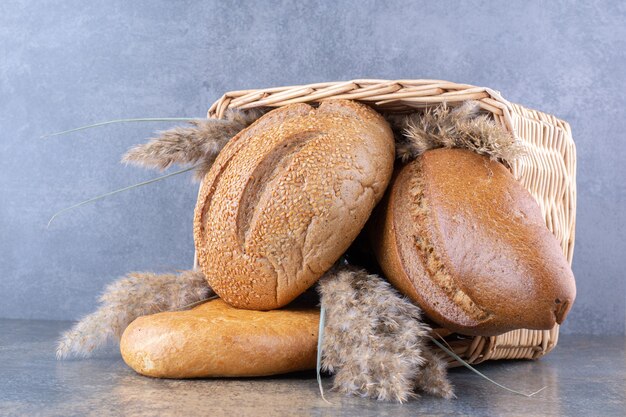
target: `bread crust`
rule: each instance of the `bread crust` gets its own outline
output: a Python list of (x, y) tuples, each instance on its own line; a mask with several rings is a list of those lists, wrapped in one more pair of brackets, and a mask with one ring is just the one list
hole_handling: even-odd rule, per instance
[(536, 202), (503, 165), (467, 150), (453, 149), (439, 149), (426, 152), (423, 156), (397, 169), (384, 201), (376, 211), (369, 234), (376, 257), (387, 277), (396, 287), (423, 308), (429, 317), (442, 326), (461, 334), (489, 336), (520, 328), (549, 329), (564, 320), (575, 298), (575, 283), (571, 269), (556, 239), (548, 230)]
[(194, 236), (199, 263), (210, 285), (229, 304), (241, 308), (268, 310), (286, 305), (312, 285), (346, 250), (365, 224), (373, 208), (382, 197), (393, 170), (394, 148), (393, 134), (387, 122), (368, 106), (345, 100), (334, 100), (323, 103), (316, 109), (306, 104), (296, 104), (273, 110), (232, 139), (222, 151), (203, 181), (195, 211)]
[(319, 310), (311, 307), (294, 307), (266, 312), (235, 309), (217, 298), (188, 311), (160, 313), (141, 317), (132, 322), (124, 332), (120, 343), (121, 355), (130, 368), (143, 375), (162, 378), (239, 377), (272, 375), (315, 368), (319, 318)]

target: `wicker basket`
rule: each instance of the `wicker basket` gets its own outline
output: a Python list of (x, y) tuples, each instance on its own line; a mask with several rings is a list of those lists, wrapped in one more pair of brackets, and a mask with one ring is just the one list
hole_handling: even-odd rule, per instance
[[(438, 80), (374, 80), (366, 79), (341, 82), (332, 82), (295, 86), (230, 92), (225, 94), (211, 106), (208, 112), (208, 118), (221, 118), (228, 108), (250, 109), (257, 107), (279, 107), (295, 103), (311, 103), (334, 99), (351, 99), (366, 103), (382, 113), (409, 111), (445, 103), (454, 106), (466, 100), (478, 100), (482, 108), (492, 114), (496, 122), (501, 124), (527, 146), (529, 152), (510, 167), (513, 173), (538, 202), (549, 230), (556, 236), (570, 264), (573, 256), (575, 229), (576, 189), (575, 179), (576, 165), (576, 152), (569, 125), (553, 116), (510, 103), (494, 90), (487, 88)], [(454, 334), (444, 329), (436, 329), (446, 340), (457, 354), (470, 363), (475, 364), (486, 360), (505, 359), (534, 359), (543, 356), (554, 348), (558, 339), (558, 326), (550, 330), (544, 331), (522, 329), (491, 337), (471, 337)], [(452, 367), (458, 364), (451, 360)]]

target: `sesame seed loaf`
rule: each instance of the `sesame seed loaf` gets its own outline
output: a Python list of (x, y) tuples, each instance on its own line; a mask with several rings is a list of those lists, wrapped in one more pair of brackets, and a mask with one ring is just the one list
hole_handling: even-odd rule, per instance
[(346, 100), (324, 101), (317, 109), (307, 104), (294, 104), (271, 111), (234, 137), (221, 152), (203, 181), (195, 211), (194, 236), (199, 263), (210, 285), (223, 300), (236, 307), (263, 310), (275, 309), (287, 304), (312, 285), (343, 253), (359, 233), (377, 203), (381, 198), (393, 172), (394, 142), (390, 127), (383, 117), (367, 106)]
[(556, 239), (547, 228), (538, 205), (534, 199), (502, 164), (467, 150), (453, 149), (439, 149), (425, 152), (421, 157), (397, 169), (385, 198), (372, 217), (368, 232), (376, 257), (387, 278), (402, 292), (423, 308), (429, 317), (440, 325), (461, 334), (489, 336), (520, 328), (535, 329), (548, 329), (563, 321), (575, 298), (575, 283), (571, 269)]
[(292, 306), (279, 310), (263, 312), (233, 308), (218, 298), (187, 311), (165, 312), (141, 317), (132, 322), (124, 331), (120, 344), (121, 353), (125, 362), (138, 373), (147, 376), (165, 378), (233, 377), (263, 376), (311, 369), (315, 368), (319, 320), (319, 309), (304, 305)]

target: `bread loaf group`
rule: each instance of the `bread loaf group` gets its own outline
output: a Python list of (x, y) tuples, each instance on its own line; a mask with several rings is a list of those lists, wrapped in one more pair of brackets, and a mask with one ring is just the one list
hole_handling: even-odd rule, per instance
[(210, 285), (223, 300), (235, 307), (262, 310), (277, 309), (289, 303), (313, 284), (344, 252), (359, 233), (369, 217), (373, 208), (382, 197), (392, 174), (394, 157), (394, 141), (392, 131), (384, 118), (368, 107), (351, 101), (335, 100), (324, 102), (317, 108), (304, 104), (295, 104), (271, 111), (232, 139), (221, 152), (203, 181), (195, 212), (194, 235), (199, 263)]
[(421, 157), (397, 169), (385, 198), (376, 211), (368, 228), (368, 234), (378, 261), (388, 279), (401, 291), (413, 300), (439, 325), (462, 334), (489, 336), (520, 328), (535, 329), (550, 329), (565, 318), (574, 300), (576, 291), (573, 274), (557, 240), (547, 228), (538, 205), (533, 198), (503, 165), (468, 150), (454, 149), (439, 149), (425, 152)]
[(311, 369), (315, 368), (319, 320), (319, 309), (311, 307), (296, 306), (274, 311), (253, 311), (233, 308), (221, 300), (217, 299), (205, 303), (188, 311), (160, 313), (141, 317), (132, 322), (123, 333), (120, 346), (123, 359), (134, 371), (147, 376), (166, 378), (233, 377), (263, 376)]
[[(573, 273), (555, 238), (547, 228), (537, 203), (504, 165), (466, 149), (431, 149), (407, 164), (398, 163), (394, 174), (394, 138), (389, 124), (371, 108), (351, 101), (337, 100), (322, 103), (317, 109), (307, 104), (294, 104), (269, 112), (228, 142), (203, 180), (194, 216), (194, 236), (199, 262), (206, 279), (221, 299), (210, 301), (189, 311), (161, 313), (136, 319), (124, 332), (120, 346), (125, 362), (141, 375), (169, 378), (264, 376), (315, 368), (319, 320), (319, 309), (289, 304), (318, 280), (348, 248), (369, 219), (366, 235), (387, 280), (424, 310), (428, 317), (444, 328), (460, 334), (490, 336), (516, 329), (549, 329), (564, 320), (576, 296)], [(346, 329), (355, 333), (364, 329)]]

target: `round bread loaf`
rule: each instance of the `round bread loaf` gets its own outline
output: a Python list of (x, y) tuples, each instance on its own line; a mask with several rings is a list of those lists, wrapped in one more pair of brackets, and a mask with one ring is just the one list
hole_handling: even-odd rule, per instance
[(455, 149), (439, 149), (425, 152), (421, 157), (397, 169), (385, 198), (373, 215), (368, 234), (377, 259), (387, 278), (402, 292), (414, 301), (438, 324), (461, 334), (489, 336), (520, 328), (549, 329), (563, 321), (574, 300), (576, 291), (572, 271), (556, 239), (547, 228), (538, 205), (534, 199), (502, 164), (467, 150)]
[(234, 137), (221, 152), (203, 181), (195, 212), (194, 235), (199, 263), (210, 285), (221, 298), (235, 307), (262, 310), (274, 309), (286, 305), (312, 285), (343, 253), (359, 233), (369, 217), (373, 208), (382, 197), (393, 172), (394, 144), (392, 131), (384, 118), (368, 107), (351, 101), (334, 100), (323, 103), (316, 109), (306, 104), (295, 104), (271, 111)]
[(233, 308), (218, 298), (187, 311), (160, 313), (137, 318), (125, 329), (120, 343), (121, 353), (126, 364), (139, 373), (147, 376), (166, 378), (232, 377), (265, 376), (315, 368), (319, 318), (319, 310), (315, 308), (295, 307), (271, 311), (253, 311)]

